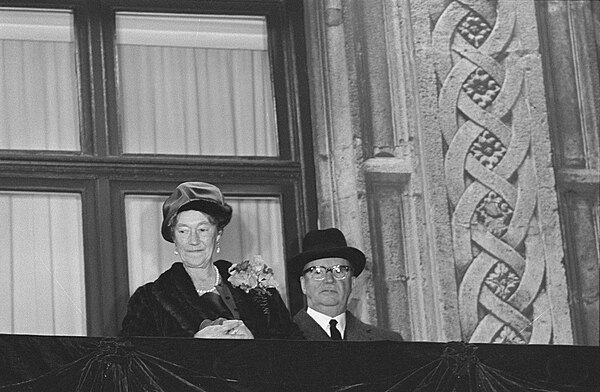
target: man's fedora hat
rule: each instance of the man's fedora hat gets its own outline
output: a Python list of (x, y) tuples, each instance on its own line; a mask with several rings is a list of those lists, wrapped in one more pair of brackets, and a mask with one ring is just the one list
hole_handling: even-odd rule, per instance
[(163, 220), (161, 229), (161, 233), (164, 239), (169, 242), (173, 242), (171, 226), (172, 226), (174, 218), (179, 212), (187, 210), (196, 210), (208, 214), (216, 220), (218, 228), (221, 229), (229, 223), (232, 213), (232, 207), (225, 202), (222, 194), (219, 188), (211, 184), (202, 182), (185, 182), (180, 184), (176, 188), (163, 204), (162, 210), (163, 214)]
[(297, 276), (301, 276), (305, 265), (312, 261), (324, 258), (338, 257), (349, 261), (352, 267), (353, 275), (357, 276), (361, 273), (365, 266), (366, 258), (363, 252), (353, 247), (348, 247), (344, 234), (338, 228), (329, 228), (329, 229), (309, 231), (304, 237), (302, 247), (302, 252), (290, 259), (288, 265), (291, 273)]

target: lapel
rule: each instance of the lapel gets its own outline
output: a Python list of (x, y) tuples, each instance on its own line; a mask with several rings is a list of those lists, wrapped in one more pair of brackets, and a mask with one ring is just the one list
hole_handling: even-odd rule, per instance
[(222, 296), (225, 303), (235, 318), (243, 320), (251, 330), (256, 331), (260, 329), (260, 325), (267, 323), (267, 317), (261, 313), (251, 295), (238, 288), (232, 286), (228, 279), (230, 276), (229, 269), (233, 264), (225, 260), (216, 260), (215, 264), (223, 279), (221, 287), (216, 288)]
[(346, 327), (345, 331), (344, 340), (355, 341), (369, 340), (371, 330), (369, 328), (365, 328), (366, 325), (361, 322), (351, 313), (348, 311), (346, 311)]
[(175, 318), (180, 325), (182, 329), (193, 335), (198, 330), (200, 323), (208, 317), (198, 305), (198, 296), (195, 290), (192, 280), (184, 269), (182, 263), (178, 262), (173, 264), (171, 268), (163, 273), (154, 283), (152, 289), (153, 294), (165, 310)]
[(234, 319), (240, 319), (240, 314), (238, 309), (234, 301), (232, 292), (230, 289), (230, 283), (228, 282), (222, 281), (216, 288), (217, 291), (221, 297), (221, 298), (233, 316)]
[[(157, 279), (152, 290), (154, 295), (168, 313), (169, 313), (175, 318), (182, 328), (193, 335), (198, 329), (201, 322), (209, 317), (207, 315), (199, 304), (199, 299), (191, 279), (185, 270), (182, 263), (177, 262)], [(222, 264), (217, 266), (222, 278), (222, 284), (216, 287), (223, 301), (232, 314), (235, 319), (242, 319), (233, 293), (234, 289), (227, 280), (229, 274), (227, 270), (230, 263), (220, 260)]]
[(214, 263), (217, 268), (221, 276), (221, 284), (216, 287), (219, 294), (220, 294), (223, 301), (232, 314), (235, 319), (241, 319), (240, 312), (236, 300), (238, 296), (236, 295), (235, 290), (231, 284), (228, 280), (229, 276), (230, 278), (229, 268), (233, 264), (225, 260), (218, 260)]
[(297, 325), (302, 332), (304, 336), (307, 340), (331, 340), (329, 336), (309, 314), (305, 310), (301, 310), (294, 316), (293, 320)]

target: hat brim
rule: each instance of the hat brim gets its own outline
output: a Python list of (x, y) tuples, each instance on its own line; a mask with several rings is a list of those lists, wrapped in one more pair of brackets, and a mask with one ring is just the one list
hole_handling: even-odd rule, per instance
[(353, 247), (336, 247), (338, 248), (318, 249), (303, 252), (290, 259), (289, 265), (291, 270), (290, 272), (297, 276), (301, 276), (305, 265), (312, 261), (325, 258), (332, 258), (334, 257), (346, 259), (351, 265), (354, 276), (358, 276), (363, 270), (366, 263), (366, 258), (363, 252)]
[(161, 232), (164, 239), (169, 242), (174, 242), (172, 235), (171, 226), (176, 215), (181, 212), (187, 210), (196, 210), (205, 213), (215, 219), (217, 224), (220, 228), (224, 227), (230, 222), (232, 214), (232, 208), (229, 204), (225, 203), (221, 205), (211, 200), (192, 200), (182, 205), (167, 219), (163, 221)]

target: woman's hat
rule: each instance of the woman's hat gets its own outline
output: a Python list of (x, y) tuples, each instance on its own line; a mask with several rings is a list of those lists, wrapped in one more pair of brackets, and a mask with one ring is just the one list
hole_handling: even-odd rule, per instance
[(179, 212), (187, 210), (196, 210), (207, 214), (214, 218), (217, 222), (218, 227), (222, 228), (228, 224), (231, 218), (232, 212), (232, 207), (225, 202), (222, 194), (219, 188), (211, 184), (202, 182), (185, 182), (178, 185), (174, 191), (163, 204), (163, 220), (161, 230), (162, 235), (165, 240), (169, 242), (174, 242), (172, 238), (171, 226), (174, 218)]
[(345, 237), (339, 229), (335, 228), (320, 230), (313, 230), (308, 232), (303, 239), (302, 252), (290, 259), (288, 264), (291, 273), (297, 276), (301, 276), (305, 265), (314, 260), (325, 258), (338, 257), (349, 261), (352, 267), (353, 275), (357, 276), (361, 273), (365, 266), (366, 258), (363, 252), (353, 247), (348, 247)]

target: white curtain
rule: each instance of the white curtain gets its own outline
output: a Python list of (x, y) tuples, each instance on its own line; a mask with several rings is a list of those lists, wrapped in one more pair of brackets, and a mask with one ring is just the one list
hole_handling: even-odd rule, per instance
[(275, 277), (279, 285), (279, 290), (285, 302), (288, 303), (287, 295), (286, 274), (281, 203), (278, 197), (256, 197), (252, 198), (227, 198), (227, 202), (233, 207), (232, 221), (225, 228), (221, 243), (221, 253), (219, 257), (235, 263), (240, 262), (246, 259), (251, 259), (253, 255), (261, 255), (267, 264), (273, 268)]
[(0, 333), (63, 335), (86, 335), (86, 319), (81, 199), (79, 194), (0, 192), (0, 258)]
[[(249, 259), (256, 255), (261, 255), (267, 264), (273, 268), (276, 279), (280, 285), (279, 290), (287, 304), (286, 270), (284, 256), (282, 217), (280, 199), (273, 197), (257, 197), (249, 198), (227, 197), (227, 201), (233, 208), (232, 220), (225, 228), (220, 244), (221, 252), (214, 256), (234, 263)], [(165, 241), (160, 234), (162, 218), (161, 208), (165, 196), (127, 195), (125, 199), (130, 293), (143, 284), (154, 280), (179, 258), (173, 253), (174, 245)]]
[[(120, 79), (121, 124), (123, 136), (123, 151), (127, 153), (250, 156), (278, 156), (278, 150), (274, 103), (268, 53), (266, 49), (266, 22), (247, 18), (167, 15), (117, 13), (118, 64)], [(224, 31), (223, 24), (229, 27)]]
[[(0, 192), (0, 299), (0, 333), (68, 335), (86, 335), (86, 322), (81, 198), (79, 194), (50, 193)], [(76, 68), (72, 13), (64, 10), (41, 10), (0, 8), (0, 149), (47, 150), (80, 151)]]
[(20, 11), (0, 8), (0, 149), (51, 150), (75, 151), (80, 150), (78, 106), (72, 16), (69, 11)]

